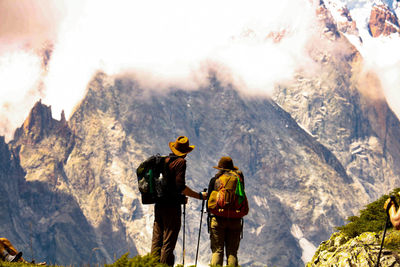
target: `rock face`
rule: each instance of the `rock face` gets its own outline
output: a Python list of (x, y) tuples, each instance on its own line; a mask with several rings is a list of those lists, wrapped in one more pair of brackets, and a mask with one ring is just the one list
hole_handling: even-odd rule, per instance
[(374, 5), (371, 11), (369, 22), (369, 28), (370, 32), (373, 37), (386, 36), (395, 33), (400, 33), (400, 28), (398, 19), (395, 13), (390, 10), (387, 5), (380, 4), (378, 5)]
[[(51, 263), (62, 262), (66, 264), (89, 263), (90, 259), (86, 255), (91, 255), (92, 249), (97, 246), (93, 228), (88, 222), (76, 200), (67, 190), (59, 190), (58, 185), (63, 184), (65, 175), (62, 166), (70, 147), (70, 142), (72, 137), (65, 120), (57, 121), (52, 118), (50, 108), (38, 102), (33, 108), (29, 116), (22, 126), (16, 132), (16, 138), (8, 145), (4, 143), (4, 137), (0, 138), (0, 180), (1, 210), (8, 211), (0, 218), (0, 229), (1, 235), (9, 238), (16, 247), (24, 252), (24, 257), (28, 260), (34, 259)], [(92, 259), (97, 259), (95, 254)]]
[[(211, 78), (209, 86), (195, 91), (175, 90), (165, 94), (154, 94), (141, 88), (128, 77), (115, 78), (99, 73), (89, 85), (87, 94), (65, 127), (67, 135), (59, 135), (58, 127), (54, 127), (35, 142), (30, 141), (31, 132), (20, 135), (9, 144), (18, 166), (24, 171), (20, 176), (22, 183), (37, 184), (35, 199), (50, 195), (61, 195), (50, 202), (52, 209), (48, 212), (36, 210), (46, 203), (33, 201), (34, 194), (30, 190), (22, 196), (21, 208), (35, 203), (30, 213), (33, 217), (34, 232), (47, 231), (58, 221), (60, 226), (86, 224), (88, 229), (81, 233), (82, 227), (61, 229), (49, 234), (58, 250), (49, 251), (50, 245), (42, 246), (41, 254), (50, 261), (64, 263), (69, 245), (64, 242), (66, 231), (70, 239), (78, 240), (85, 239), (82, 243), (88, 251), (74, 257), (75, 262), (84, 262), (89, 253), (98, 262), (110, 262), (114, 255), (119, 256), (129, 250), (133, 253), (146, 254), (150, 246), (152, 222), (152, 207), (141, 205), (136, 183), (135, 168), (148, 156), (156, 153), (169, 154), (168, 143), (184, 133), (197, 148), (188, 158), (187, 184), (198, 191), (206, 187), (220, 156), (230, 155), (245, 174), (246, 184), (251, 210), (245, 221), (244, 238), (241, 243), (239, 258), (242, 266), (261, 266), (266, 265), (301, 266), (314, 246), (330, 236), (333, 226), (341, 225), (346, 217), (355, 213), (368, 197), (362, 184), (352, 178), (333, 151), (337, 146), (331, 142), (329, 149), (297, 124), (293, 118), (272, 100), (243, 98), (232, 88), (221, 86), (216, 78)], [(198, 228), (200, 203), (192, 200), (188, 206), (186, 222), (189, 231), (186, 235), (187, 244), (195, 244)], [(210, 257), (208, 238), (205, 230), (202, 237), (200, 262), (207, 263)], [(187, 250), (187, 261), (194, 256), (195, 248)], [(178, 263), (180, 259), (181, 239), (176, 250)], [(48, 110), (46, 106), (39, 103), (33, 109)], [(16, 229), (15, 223), (9, 221), (10, 229)], [(60, 125), (58, 121), (52, 120), (49, 124)], [(30, 131), (44, 132), (34, 127)], [(88, 222), (77, 221), (80, 216)], [(20, 213), (18, 221), (24, 222)], [(65, 214), (70, 214), (71, 222)]]
[[(82, 240), (81, 246), (85, 246), (86, 252), (73, 257), (74, 262), (84, 262), (91, 253), (97, 262), (110, 262), (114, 254), (119, 256), (129, 250), (133, 253), (147, 253), (150, 245), (152, 222), (152, 206), (141, 206), (136, 181), (135, 168), (145, 157), (159, 152), (164, 154), (168, 153), (168, 142), (183, 134), (189, 136), (196, 149), (188, 158), (187, 184), (198, 191), (207, 186), (209, 178), (215, 173), (213, 167), (221, 156), (230, 155), (245, 174), (251, 210), (245, 221), (245, 230), (239, 257), (243, 266), (262, 266), (266, 264), (275, 264), (287, 266), (301, 266), (304, 252), (330, 235), (331, 226), (342, 224), (345, 217), (360, 205), (352, 199), (362, 199), (362, 191), (346, 173), (345, 169), (334, 155), (305, 131), (283, 110), (270, 99), (243, 99), (234, 89), (222, 87), (216, 79), (212, 78), (208, 87), (193, 91), (176, 90), (166, 94), (157, 95), (144, 91), (130, 78), (110, 78), (100, 72), (89, 85), (88, 93), (66, 126), (70, 134), (60, 135), (56, 126), (47, 131), (34, 127), (20, 135), (8, 145), (21, 172), (19, 178), (22, 184), (30, 184), (28, 192), (20, 193), (18, 188), (10, 189), (18, 200), (25, 212), (17, 214), (14, 221), (8, 221), (2, 229), (30, 229), (26, 226), (19, 228), (15, 221), (27, 224), (26, 213), (30, 216), (34, 233), (41, 233), (35, 244), (41, 243), (41, 251), (36, 253), (50, 262), (72, 262), (71, 258), (66, 259), (68, 248), (74, 244), (66, 243), (64, 239)], [(186, 241), (190, 244), (195, 244), (198, 228), (200, 203), (192, 200), (188, 208)], [(200, 262), (207, 263), (210, 257), (210, 252), (207, 234), (203, 230)], [(7, 232), (16, 245), (27, 250), (26, 244), (14, 234)], [(32, 142), (30, 131), (47, 133)], [(187, 260), (194, 257), (195, 248), (187, 249)], [(46, 106), (39, 103), (33, 109), (48, 110)], [(49, 123), (56, 125), (60, 123), (51, 119)], [(175, 251), (180, 252), (181, 241)], [(23, 231), (27, 238), (30, 232)], [(34, 117), (37, 122), (43, 119)], [(178, 263), (181, 255), (177, 254)], [(89, 250), (100, 248), (94, 252)]]
[[(342, 166), (331, 152), (317, 142), (295, 123), (289, 115), (270, 100), (243, 99), (231, 88), (223, 88), (216, 79), (211, 79), (209, 87), (190, 92), (178, 90), (165, 95), (148, 95), (129, 78), (112, 79), (99, 73), (90, 85), (87, 96), (71, 119), (70, 126), (79, 138), (65, 166), (67, 176), (77, 193), (94, 225), (100, 225), (106, 218), (125, 231), (142, 254), (148, 251), (151, 234), (151, 210), (139, 203), (134, 170), (138, 163), (146, 157), (159, 152), (168, 153), (168, 142), (183, 134), (188, 136), (197, 149), (188, 158), (188, 185), (199, 190), (207, 186), (209, 178), (214, 174), (213, 168), (221, 155), (230, 155), (247, 176), (246, 189), (252, 210), (245, 220), (245, 232), (241, 247), (241, 265), (254, 266), (270, 263), (288, 266), (301, 266), (302, 251), (297, 242), (297, 238), (320, 240), (320, 236), (329, 236), (329, 225), (339, 224), (347, 211), (351, 209), (349, 196), (357, 195), (359, 191), (346, 174)], [(194, 243), (200, 214), (198, 212), (200, 203), (192, 201), (186, 223), (193, 229), (186, 237), (189, 243)], [(209, 262), (210, 253), (206, 232), (202, 239), (200, 261)], [(349, 201), (337, 203), (330, 197), (320, 199), (319, 194), (329, 191)], [(297, 224), (302, 234), (295, 237), (290, 234), (292, 226)], [(325, 211), (334, 214), (344, 212), (342, 216), (327, 217)], [(86, 179), (82, 186), (81, 169), (85, 169)], [(312, 217), (316, 224), (323, 222), (320, 227), (308, 223)], [(193, 257), (194, 249), (187, 251), (187, 257)], [(282, 220), (290, 223), (281, 225)], [(181, 251), (179, 241), (177, 251)], [(290, 168), (294, 165), (304, 167)], [(304, 192), (308, 192), (309, 196), (305, 197)], [(255, 247), (264, 247), (260, 251)], [(135, 229), (146, 229), (139, 232)]]
[(316, 72), (310, 71), (299, 72), (293, 82), (277, 86), (273, 99), (292, 115), (295, 120), (306, 129), (320, 142), (334, 153), (346, 170), (347, 174), (357, 183), (361, 184), (370, 201), (377, 198), (382, 192), (386, 192), (395, 187), (400, 171), (398, 164), (400, 152), (400, 143), (398, 138), (400, 134), (399, 121), (382, 98), (375, 97), (380, 91), (379, 83), (374, 75), (357, 75), (358, 66), (363, 62), (357, 51), (338, 30), (323, 17), (322, 25), (328, 23), (327, 29), (320, 40), (318, 47), (313, 47), (310, 53), (316, 64)]
[(317, 9), (317, 14), (320, 20), (323, 20), (328, 29), (332, 30), (334, 27), (338, 31), (345, 34), (349, 34), (357, 36), (359, 35), (359, 31), (357, 27), (356, 21), (354, 21), (347, 6), (341, 2), (333, 0), (321, 0), (319, 5)]
[[(328, 266), (356, 266), (365, 267), (376, 266), (378, 256), (382, 237), (381, 235), (371, 232), (366, 232), (352, 239), (348, 238), (340, 233), (334, 233), (329, 240), (325, 241), (320, 245), (311, 261), (306, 265), (307, 267)], [(400, 257), (396, 251), (389, 250), (384, 248), (382, 251), (379, 266), (400, 266)]]

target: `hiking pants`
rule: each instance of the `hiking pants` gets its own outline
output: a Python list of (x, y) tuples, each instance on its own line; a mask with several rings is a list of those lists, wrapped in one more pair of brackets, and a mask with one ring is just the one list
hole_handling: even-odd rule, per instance
[(211, 265), (218, 265), (223, 266), (224, 248), (226, 249), (227, 261), (227, 265), (232, 266), (238, 266), (237, 252), (238, 250), (241, 236), (242, 226), (241, 219), (226, 218), (218, 217), (212, 217), (210, 225), (210, 232), (211, 246), (212, 254)]
[(180, 229), (181, 225), (181, 205), (165, 206), (155, 204), (155, 216), (154, 220), (151, 253), (160, 257), (160, 262), (168, 265), (173, 267), (175, 259), (174, 251)]

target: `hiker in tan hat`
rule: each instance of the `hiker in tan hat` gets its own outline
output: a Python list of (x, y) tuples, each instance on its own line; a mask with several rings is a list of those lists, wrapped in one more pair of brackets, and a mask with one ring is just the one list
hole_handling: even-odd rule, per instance
[(224, 248), (226, 251), (227, 265), (232, 266), (238, 266), (237, 254), (242, 233), (243, 227), (243, 217), (248, 214), (249, 209), (247, 199), (244, 190), (244, 178), (243, 174), (233, 163), (232, 158), (225, 156), (220, 159), (217, 166), (212, 168), (219, 170), (215, 176), (210, 181), (208, 189), (208, 196), (207, 207), (209, 216), (208, 221), (210, 235), (212, 255), (211, 265), (223, 265), (224, 253)]
[(175, 259), (174, 251), (181, 225), (181, 205), (186, 202), (186, 196), (202, 200), (207, 198), (207, 192), (195, 192), (187, 186), (185, 181), (186, 163), (185, 157), (189, 153), (196, 147), (189, 144), (189, 139), (185, 136), (179, 136), (175, 142), (170, 142), (169, 146), (172, 152), (166, 160), (169, 173), (168, 178), (171, 183), (169, 183), (169, 190), (170, 194), (160, 203), (155, 203), (154, 214), (154, 220), (151, 253), (160, 256), (160, 262), (173, 267)]

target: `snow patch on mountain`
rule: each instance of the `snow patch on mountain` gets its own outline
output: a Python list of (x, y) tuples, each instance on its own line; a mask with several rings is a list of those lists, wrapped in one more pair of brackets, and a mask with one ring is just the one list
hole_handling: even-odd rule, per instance
[(305, 238), (302, 231), (299, 226), (300, 225), (294, 224), (293, 224), (291, 228), (291, 234), (297, 239), (302, 250), (303, 251), (302, 256), (302, 261), (305, 263), (309, 262), (312, 258), (316, 250), (316, 248), (310, 241)]

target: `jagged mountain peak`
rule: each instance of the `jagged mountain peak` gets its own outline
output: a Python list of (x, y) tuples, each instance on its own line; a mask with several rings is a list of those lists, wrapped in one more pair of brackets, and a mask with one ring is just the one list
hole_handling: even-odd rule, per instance
[(51, 107), (45, 105), (41, 103), (41, 100), (35, 103), (23, 125), (15, 131), (14, 138), (15, 139), (25, 138), (29, 142), (36, 143), (48, 134), (54, 123), (52, 116)]
[(376, 2), (372, 7), (370, 16), (369, 21), (369, 28), (370, 32), (373, 37), (388, 36), (395, 33), (400, 34), (400, 28), (398, 19), (395, 13), (391, 9), (388, 5), (382, 2)]
[(35, 103), (28, 116), (25, 120), (21, 127), (16, 130), (14, 134), (14, 141), (20, 141), (24, 143), (35, 144), (52, 133), (61, 135), (65, 136), (70, 134), (70, 130), (66, 121), (64, 111), (62, 111), (61, 116), (61, 120), (59, 121), (53, 118), (52, 115), (51, 106), (44, 105), (40, 100)]

